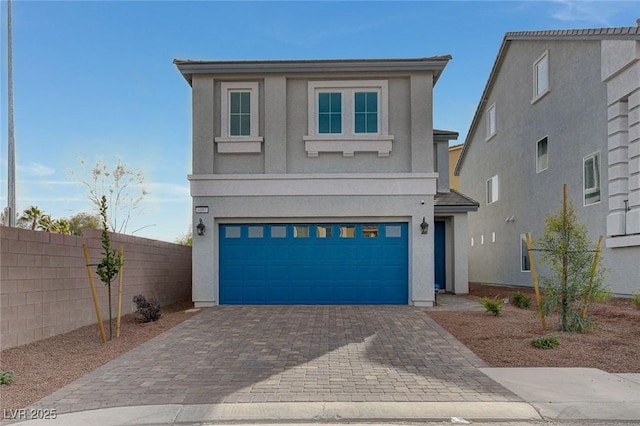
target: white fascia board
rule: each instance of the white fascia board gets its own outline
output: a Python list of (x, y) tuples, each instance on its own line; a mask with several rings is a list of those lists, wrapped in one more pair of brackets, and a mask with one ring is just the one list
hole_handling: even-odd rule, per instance
[(436, 194), (436, 185), (437, 173), (406, 173), (384, 174), (270, 174), (230, 175), (214, 174), (189, 176), (192, 197), (217, 196), (347, 196), (353, 195), (384, 196), (419, 195), (431, 196)]

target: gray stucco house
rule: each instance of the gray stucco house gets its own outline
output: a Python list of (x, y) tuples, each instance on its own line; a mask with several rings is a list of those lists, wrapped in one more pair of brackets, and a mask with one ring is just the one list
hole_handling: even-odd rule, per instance
[(196, 306), (223, 304), (406, 304), (430, 307), (434, 302), (434, 283), (447, 290), (467, 293), (467, 212), (477, 209), (477, 202), (448, 189), (448, 144), (458, 133), (433, 129), (433, 89), (450, 59), (449, 55), (428, 58), (371, 60), (173, 61), (192, 89), (192, 125), (193, 173), (189, 176), (193, 206), (193, 300)]
[(579, 220), (586, 224), (594, 241), (601, 235), (605, 237), (603, 253), (604, 263), (610, 270), (607, 284), (617, 294), (628, 295), (640, 289), (640, 27), (577, 30), (510, 32), (504, 38), (471, 125), (456, 171), (460, 175), (462, 191), (481, 201), (480, 210), (469, 215), (469, 280), (473, 282), (513, 285), (532, 285), (530, 268), (522, 236), (529, 231), (534, 238), (542, 235), (546, 215), (562, 208), (562, 184), (567, 183), (570, 197), (577, 208)]

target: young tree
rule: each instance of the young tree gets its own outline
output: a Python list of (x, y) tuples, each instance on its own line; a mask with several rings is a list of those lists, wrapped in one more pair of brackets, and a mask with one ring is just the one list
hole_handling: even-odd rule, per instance
[(111, 291), (111, 284), (118, 274), (124, 262), (123, 259), (117, 251), (111, 248), (110, 238), (108, 233), (107, 198), (103, 195), (100, 200), (100, 210), (102, 222), (102, 234), (101, 238), (103, 251), (102, 263), (98, 264), (96, 272), (104, 284), (108, 287), (109, 325), (109, 337), (111, 340), (112, 334), (112, 314)]
[(194, 245), (193, 244), (193, 236), (191, 228), (187, 231), (187, 232), (176, 239), (176, 243), (183, 245), (190, 246)]
[(542, 261), (548, 264), (550, 268), (550, 275), (543, 278), (544, 295), (542, 306), (544, 314), (548, 315), (554, 312), (559, 312), (560, 318), (560, 330), (565, 331), (588, 331), (592, 323), (590, 319), (584, 315), (592, 300), (605, 300), (610, 296), (610, 292), (604, 287), (604, 277), (605, 271), (596, 255), (595, 247), (588, 234), (586, 226), (577, 220), (576, 209), (572, 202), (566, 200), (565, 192), (565, 202), (562, 211), (546, 217), (543, 237), (538, 241), (538, 247), (542, 254)]
[[(136, 172), (118, 158), (115, 166), (112, 170), (104, 161), (99, 160), (91, 170), (89, 178), (81, 178), (81, 183), (86, 186), (88, 199), (100, 210), (101, 198), (106, 197), (110, 208), (107, 220), (110, 231), (118, 233), (126, 233), (126, 228), (131, 217), (141, 213), (141, 202), (148, 193), (144, 188), (144, 174), (140, 171)], [(85, 160), (80, 160), (81, 165), (85, 166)]]

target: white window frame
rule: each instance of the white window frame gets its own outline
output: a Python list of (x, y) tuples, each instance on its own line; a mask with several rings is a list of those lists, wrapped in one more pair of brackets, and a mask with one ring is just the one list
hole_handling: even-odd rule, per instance
[[(548, 136), (545, 136), (545, 137), (541, 139), (536, 142), (536, 173), (539, 173), (543, 171), (548, 169), (549, 159), (549, 147)], [(541, 159), (540, 154), (540, 143), (544, 141), (546, 141), (546, 165), (542, 166), (540, 160)]]
[(488, 107), (486, 113), (486, 140), (491, 139), (497, 132), (496, 109), (496, 104), (494, 103)]
[[(531, 272), (531, 267), (530, 260), (528, 265), (530, 269), (525, 269), (524, 259), (526, 243), (526, 234), (522, 233), (524, 234), (520, 234), (520, 271), (523, 272)], [(528, 251), (526, 254), (528, 260)]]
[[(494, 175), (489, 179), (487, 179), (486, 188), (486, 203), (487, 205), (495, 203), (499, 198), (499, 182), (498, 175)], [(489, 191), (489, 184), (491, 181), (491, 194)]]
[[(601, 169), (602, 169), (600, 156), (600, 152), (598, 151), (583, 157), (582, 169), (583, 177), (583, 206), (588, 206), (598, 204), (602, 201), (601, 178)], [(594, 175), (596, 178), (595, 186), (590, 188), (585, 188), (586, 178), (585, 167), (587, 160), (598, 158), (597, 159), (597, 175), (596, 170), (594, 166)], [(587, 202), (587, 195), (599, 192), (599, 197), (598, 201), (591, 202)]]
[[(221, 136), (214, 138), (219, 153), (260, 153), (263, 137), (259, 136), (259, 82), (221, 82), (220, 107), (220, 130)], [(250, 92), (250, 100), (251, 104), (250, 109), (251, 116), (250, 125), (250, 134), (246, 136), (232, 136), (230, 133), (230, 97), (232, 92), (244, 92)]]
[[(533, 104), (550, 92), (549, 69), (549, 60), (548, 49), (533, 63), (533, 95), (531, 103)], [(541, 87), (541, 80), (539, 77), (540, 64), (545, 64), (546, 68), (544, 71), (544, 76), (546, 85)]]
[[(389, 157), (392, 147), (394, 136), (389, 134), (388, 113), (388, 80), (358, 80), (354, 81), (308, 81), (308, 127), (307, 134), (303, 138), (308, 157), (317, 157), (322, 152), (341, 152), (344, 157), (353, 157), (355, 152), (377, 152), (379, 157)], [(318, 93), (342, 93), (342, 134), (318, 133)], [(355, 133), (355, 92), (378, 92), (378, 133)]]

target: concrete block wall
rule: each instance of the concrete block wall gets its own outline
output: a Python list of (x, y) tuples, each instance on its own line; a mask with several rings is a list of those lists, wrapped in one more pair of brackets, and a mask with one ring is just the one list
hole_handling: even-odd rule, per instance
[[(102, 259), (101, 234), (100, 230), (85, 230), (83, 237), (70, 236), (46, 232), (4, 227), (0, 227), (0, 349), (7, 349), (71, 331), (80, 327), (97, 323), (82, 246), (86, 244), (89, 249), (91, 264), (98, 264)], [(127, 235), (111, 234), (112, 248), (124, 250), (122, 311), (124, 315), (136, 311), (135, 304), (131, 301), (135, 295), (142, 294), (148, 298), (156, 298), (162, 306), (181, 301), (191, 300), (191, 247)], [(97, 275), (93, 265), (92, 270), (100, 303), (102, 318), (108, 321), (108, 291)], [(112, 310), (114, 319), (116, 314), (118, 279), (112, 283)]]

